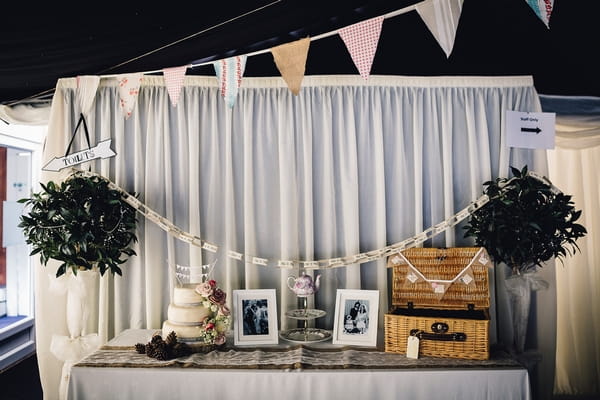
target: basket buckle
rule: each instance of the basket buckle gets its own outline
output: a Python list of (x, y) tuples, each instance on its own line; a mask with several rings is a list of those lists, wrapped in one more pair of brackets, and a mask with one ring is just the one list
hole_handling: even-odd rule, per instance
[(436, 333), (441, 334), (448, 332), (449, 328), (448, 324), (441, 322), (434, 322), (431, 327), (432, 332)]

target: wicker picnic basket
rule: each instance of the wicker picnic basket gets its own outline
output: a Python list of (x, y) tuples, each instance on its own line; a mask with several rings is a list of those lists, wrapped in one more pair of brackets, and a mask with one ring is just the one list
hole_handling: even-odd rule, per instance
[(486, 250), (481, 247), (458, 247), (456, 248), (411, 248), (389, 257), (387, 267), (393, 269), (392, 277), (392, 308), (384, 317), (385, 352), (406, 354), (408, 337), (411, 335), (419, 337), (419, 356), (484, 360), (489, 358), (489, 313), (490, 299), (488, 270), (492, 264)]

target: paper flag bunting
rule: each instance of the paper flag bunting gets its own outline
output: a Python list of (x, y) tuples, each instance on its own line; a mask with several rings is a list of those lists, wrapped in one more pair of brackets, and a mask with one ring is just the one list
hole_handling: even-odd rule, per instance
[(229, 107), (233, 107), (237, 96), (238, 90), (241, 84), (247, 58), (246, 54), (241, 56), (237, 56), (217, 61), (213, 63), (216, 75), (220, 85), (220, 91), (226, 102)]
[(100, 78), (99, 76), (77, 76), (77, 90), (76, 94), (79, 104), (81, 108), (81, 113), (86, 114), (89, 110), (94, 102), (98, 86), (99, 86)]
[(444, 296), (449, 287), (450, 287), (451, 283), (445, 282), (434, 281), (430, 281), (430, 284), (432, 288), (434, 296), (439, 300)]
[(304, 76), (307, 56), (310, 43), (309, 37), (271, 48), (271, 52), (273, 56), (275, 63), (287, 85), (294, 95), (298, 94), (300, 89), (301, 83)]
[(429, 0), (416, 4), (416, 10), (435, 38), (445, 53), (449, 58), (453, 48), (459, 20), (462, 9), (463, 0)]
[(183, 85), (186, 72), (188, 65), (163, 69), (163, 75), (171, 103), (174, 107), (177, 105), (181, 89)]
[(549, 25), (551, 14), (552, 13), (554, 0), (526, 0), (527, 4), (531, 7), (539, 18), (543, 21), (547, 28), (549, 28)]
[(143, 73), (135, 73), (133, 74), (125, 74), (117, 76), (120, 99), (120, 105), (126, 119), (129, 118), (136, 104)]
[(368, 79), (371, 70), (372, 64), (377, 47), (384, 17), (380, 16), (338, 30), (338, 33), (344, 42), (360, 74), (364, 79)]

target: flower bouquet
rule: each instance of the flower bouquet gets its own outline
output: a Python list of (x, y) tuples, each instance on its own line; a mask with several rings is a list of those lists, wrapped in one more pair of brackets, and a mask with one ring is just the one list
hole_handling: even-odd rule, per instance
[(226, 333), (231, 324), (231, 314), (229, 309), (226, 305), (226, 293), (218, 287), (215, 280), (210, 280), (197, 285), (195, 289), (196, 293), (202, 297), (202, 305), (210, 311), (209, 315), (202, 321), (204, 328), (204, 332), (202, 336), (204, 343), (209, 344), (221, 345), (225, 343), (226, 339)]
[(226, 334), (231, 324), (232, 317), (229, 309), (226, 305), (226, 294), (217, 284), (215, 280), (208, 280), (198, 284), (193, 283), (183, 284), (174, 288), (173, 297), (168, 309), (168, 319), (162, 323), (162, 336), (166, 337), (174, 331), (179, 341), (189, 344), (196, 351), (207, 352), (226, 343)]

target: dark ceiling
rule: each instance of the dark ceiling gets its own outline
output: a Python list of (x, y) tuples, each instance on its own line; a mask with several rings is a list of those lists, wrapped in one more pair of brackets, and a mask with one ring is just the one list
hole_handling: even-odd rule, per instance
[[(218, 10), (209, 10), (201, 5), (193, 6), (141, 6), (125, 2), (114, 8), (102, 5), (96, 10), (79, 11), (62, 8), (56, 1), (44, 6), (23, 4), (22, 9), (11, 14), (4, 13), (0, 31), (0, 104), (49, 100), (58, 78), (82, 75), (97, 75), (158, 70), (190, 63), (200, 63), (264, 49), (309, 36), (313, 36), (412, 5), (416, 0), (392, 1), (347, 0), (343, 1), (311, 0), (249, 1), (227, 2)], [(597, 19), (600, 9), (600, 2), (589, 0), (555, 0), (549, 30), (537, 17), (524, 0), (464, 0), (453, 52), (448, 59), (417, 13), (413, 11), (385, 20), (371, 74), (420, 75), (533, 75), (536, 89), (541, 94), (600, 96), (600, 82), (596, 57), (600, 37)], [(311, 43), (305, 74), (359, 74), (340, 37), (334, 35)], [(248, 58), (244, 76), (279, 76), (271, 54), (268, 52)], [(187, 74), (213, 75), (214, 68), (210, 65), (188, 69)]]

